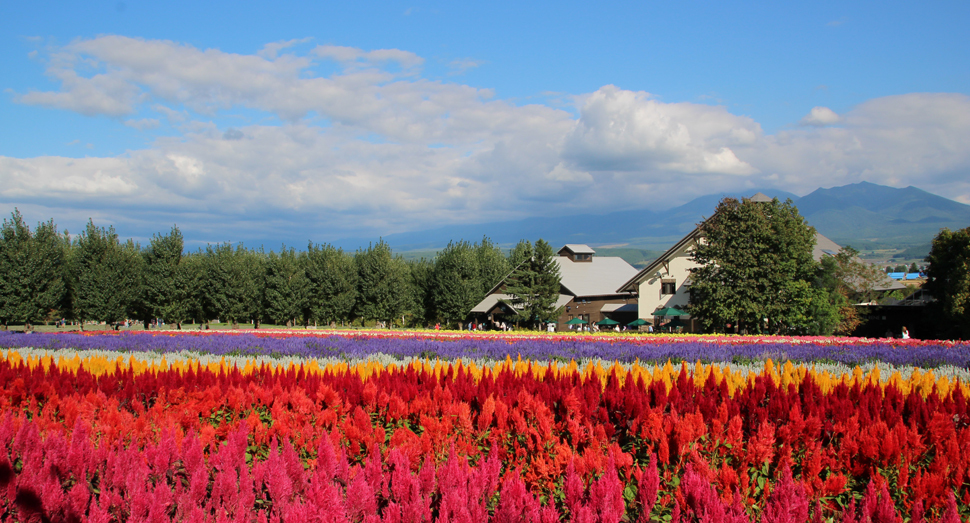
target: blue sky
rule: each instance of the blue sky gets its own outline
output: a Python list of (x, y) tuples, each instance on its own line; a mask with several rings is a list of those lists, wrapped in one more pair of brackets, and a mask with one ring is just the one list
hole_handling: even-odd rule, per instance
[(970, 204), (970, 45), (963, 34), (970, 10), (967, 2), (911, 3), (816, 2), (793, 6), (764, 2), (580, 3), (288, 2), (38, 2), (0, 2), (0, 211), (21, 210), (31, 222), (51, 218), (63, 228), (77, 231), (89, 219), (142, 241), (176, 223), (195, 242), (243, 241), (276, 245), (278, 238), (326, 241), (422, 229), (443, 225), (640, 208), (663, 209), (715, 191), (773, 187), (796, 193), (864, 181), (899, 187), (914, 186)]

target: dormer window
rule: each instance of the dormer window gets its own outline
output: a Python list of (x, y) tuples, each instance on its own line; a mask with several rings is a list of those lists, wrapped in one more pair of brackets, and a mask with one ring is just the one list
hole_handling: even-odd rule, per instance
[(585, 244), (567, 244), (558, 251), (559, 256), (570, 258), (569, 259), (574, 262), (591, 262), (595, 251)]

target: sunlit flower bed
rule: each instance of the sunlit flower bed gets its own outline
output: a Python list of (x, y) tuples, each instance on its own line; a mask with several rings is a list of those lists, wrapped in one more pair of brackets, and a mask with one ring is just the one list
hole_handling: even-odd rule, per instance
[(211, 334), (1, 335), (0, 408), (0, 519), (50, 521), (623, 521), (842, 521), (955, 520), (970, 515), (970, 393), (966, 378), (969, 346), (958, 343), (711, 338), (458, 335), (434, 333)]

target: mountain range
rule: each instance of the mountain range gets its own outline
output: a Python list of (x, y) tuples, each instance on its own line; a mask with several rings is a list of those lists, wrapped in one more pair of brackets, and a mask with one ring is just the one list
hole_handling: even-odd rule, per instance
[[(941, 228), (959, 229), (970, 226), (970, 206), (912, 187), (896, 188), (864, 182), (839, 187), (821, 188), (803, 197), (776, 189), (763, 189), (740, 193), (719, 193), (699, 197), (681, 206), (660, 212), (643, 209), (600, 214), (536, 217), (514, 221), (448, 226), (427, 230), (389, 235), (383, 238), (396, 252), (432, 253), (453, 240), (477, 241), (486, 236), (501, 246), (511, 246), (523, 238), (533, 240), (543, 238), (556, 248), (567, 243), (585, 243), (605, 254), (622, 256), (630, 261), (638, 256), (648, 258), (667, 249), (713, 212), (719, 201), (725, 197), (749, 197), (758, 192), (784, 200), (791, 199), (810, 225), (840, 245), (850, 245), (861, 250), (926, 248)], [(354, 250), (362, 242), (358, 239), (348, 239), (335, 244)]]

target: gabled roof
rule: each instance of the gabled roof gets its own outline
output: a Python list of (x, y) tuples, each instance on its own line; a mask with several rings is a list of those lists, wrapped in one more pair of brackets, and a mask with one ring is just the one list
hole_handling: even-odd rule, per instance
[[(576, 262), (564, 256), (553, 257), (553, 262), (559, 266), (561, 278), (560, 284), (563, 289), (577, 297), (625, 294), (625, 291), (617, 291), (617, 286), (621, 284), (636, 273), (636, 269), (620, 257), (592, 257), (590, 261)], [(501, 288), (516, 269), (513, 269), (489, 291), (487, 295), (493, 295)], [(591, 251), (586, 245), (574, 245), (578, 247), (585, 247)], [(570, 246), (568, 245), (561, 248), (560, 252)]]
[(587, 245), (583, 244), (567, 244), (557, 252), (561, 255), (563, 251), (567, 251), (576, 254), (595, 254), (595, 250)]
[(756, 193), (756, 194), (749, 198), (750, 201), (757, 202), (771, 202), (774, 200), (761, 192)]
[(842, 247), (816, 231), (816, 241), (813, 250), (813, 258), (817, 261), (821, 261), (826, 255), (831, 256), (835, 256), (842, 248)]
[(616, 290), (621, 284), (636, 273), (636, 269), (620, 257), (593, 257), (590, 261), (582, 262), (574, 262), (565, 257), (559, 257), (555, 259), (560, 269), (562, 287), (570, 293), (578, 297), (612, 295), (622, 293)]
[(672, 259), (682, 250), (702, 236), (700, 225), (682, 239), (675, 244), (662, 255), (654, 260), (643, 269), (638, 272), (631, 278), (617, 288), (617, 292), (637, 292), (639, 283), (646, 279), (657, 271), (660, 266)]
[[(469, 312), (474, 313), (479, 313), (486, 314), (502, 302), (510, 302), (515, 298), (509, 294), (496, 293), (487, 296)], [(560, 294), (553, 308), (558, 308), (563, 307), (573, 299), (573, 296)], [(516, 307), (506, 307), (513, 313), (518, 314)]]

